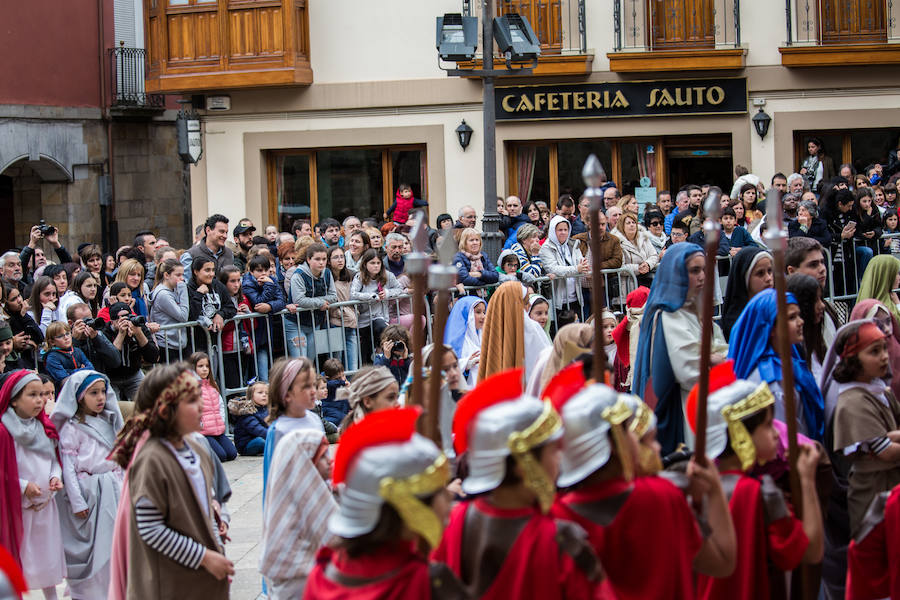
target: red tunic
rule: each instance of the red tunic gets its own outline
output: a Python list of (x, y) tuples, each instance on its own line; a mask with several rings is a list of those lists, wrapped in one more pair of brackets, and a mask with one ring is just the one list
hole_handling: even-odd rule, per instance
[(850, 544), (848, 552), (847, 600), (867, 600), (881, 598), (900, 598), (900, 490), (899, 486), (890, 491), (877, 496), (863, 522), (861, 531)]
[(486, 600), (564, 600), (588, 599), (593, 597), (595, 585), (588, 579), (589, 575), (575, 564), (575, 560), (568, 550), (564, 551), (559, 540), (566, 537), (562, 530), (573, 525), (569, 523), (558, 524), (551, 516), (542, 514), (537, 507), (509, 510), (496, 508), (482, 498), (456, 505), (451, 515), (449, 525), (433, 558), (446, 564), (472, 592), (472, 596)]
[(404, 543), (384, 547), (377, 553), (351, 558), (344, 552), (325, 547), (320, 550), (316, 558), (317, 563), (308, 579), (303, 598), (313, 600), (426, 600), (432, 597), (431, 579), (428, 560), (413, 549), (412, 545)]
[(738, 471), (722, 472), (723, 485), (727, 493), (733, 484), (729, 504), (737, 539), (737, 564), (734, 572), (729, 578), (717, 578), (701, 575), (697, 578), (698, 598), (705, 600), (769, 600), (783, 592), (770, 584), (769, 565), (774, 567), (776, 577), (785, 577), (783, 572), (793, 570), (799, 566), (809, 543), (801, 522), (793, 516), (780, 491), (768, 476), (764, 476), (762, 481)]
[(604, 583), (619, 600), (651, 600), (655, 599), (690, 600), (694, 598), (692, 563), (703, 542), (696, 519), (681, 490), (665, 479), (658, 477), (641, 477), (630, 483), (619, 478), (560, 495), (550, 513), (557, 517), (577, 522), (588, 532), (589, 539), (603, 566), (607, 579)]

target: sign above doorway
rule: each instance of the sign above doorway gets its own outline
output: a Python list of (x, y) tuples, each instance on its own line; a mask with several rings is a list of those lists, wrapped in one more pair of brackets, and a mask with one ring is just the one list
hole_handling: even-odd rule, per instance
[(722, 114), (744, 114), (748, 109), (747, 78), (722, 78), (718, 79), (700, 79), (578, 84), (560, 84), (498, 87), (496, 95), (496, 117), (498, 121), (525, 120), (554, 120), (565, 119)]

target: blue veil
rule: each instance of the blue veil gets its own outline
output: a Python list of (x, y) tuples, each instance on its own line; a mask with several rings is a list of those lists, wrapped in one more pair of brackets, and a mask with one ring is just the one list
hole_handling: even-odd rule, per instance
[[(758, 293), (749, 301), (734, 326), (730, 339), (728, 357), (734, 359), (734, 371), (738, 378), (746, 379), (758, 368), (762, 380), (768, 383), (782, 380), (782, 365), (780, 356), (770, 343), (770, 337), (776, 322), (777, 298), (775, 289), (767, 289)], [(815, 379), (796, 345), (792, 347), (792, 371), (809, 437), (821, 442), (824, 440), (824, 400)], [(787, 304), (799, 304), (793, 294), (787, 293)]]
[(449, 316), (444, 333), (444, 344), (452, 348), (458, 358), (462, 358), (462, 348), (468, 324), (469, 314), (477, 303), (485, 303), (485, 300), (476, 296), (464, 296), (455, 303)]
[(703, 249), (697, 244), (682, 242), (673, 245), (667, 250), (657, 270), (643, 314), (635, 362), (632, 391), (645, 400), (656, 398), (655, 412), (658, 420), (658, 438), (664, 455), (671, 453), (684, 441), (684, 421), (680, 386), (675, 378), (668, 355), (660, 314), (664, 312), (675, 312), (684, 305), (689, 285), (686, 264), (689, 258), (698, 253), (703, 254)]

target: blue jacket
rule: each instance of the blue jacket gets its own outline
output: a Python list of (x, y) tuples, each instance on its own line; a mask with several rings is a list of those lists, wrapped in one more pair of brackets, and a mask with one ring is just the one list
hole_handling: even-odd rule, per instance
[(59, 385), (69, 376), (74, 372), (81, 369), (89, 369), (94, 370), (94, 367), (81, 349), (74, 347), (71, 351), (67, 351), (57, 348), (53, 348), (44, 356), (46, 372), (53, 379), (55, 384)]
[(480, 286), (492, 284), (496, 284), (499, 279), (499, 275), (487, 255), (482, 252), (481, 256), (484, 269), (480, 278), (469, 277), (468, 273), (471, 267), (471, 261), (463, 252), (458, 252), (454, 258), (454, 263), (458, 271), (458, 282), (466, 286)]
[(324, 420), (333, 424), (339, 427), (344, 418), (350, 411), (350, 405), (348, 400), (344, 399), (340, 400), (336, 399), (336, 395), (337, 389), (346, 385), (345, 380), (328, 380), (326, 383), (328, 391), (327, 398), (321, 401), (322, 416)]
[[(262, 303), (268, 303), (271, 307), (270, 315), (284, 310), (286, 303), (279, 284), (274, 281), (263, 284), (258, 283), (252, 274), (248, 272), (242, 277), (242, 291), (252, 306)], [(258, 347), (268, 347), (268, 329), (265, 319), (252, 319), (252, 325), (255, 332), (255, 342)], [(269, 316), (267, 321), (274, 332), (280, 325), (280, 318)]]
[(268, 408), (258, 406), (248, 399), (238, 397), (228, 401), (228, 408), (234, 427), (234, 443), (239, 453), (243, 453), (248, 443), (257, 438), (266, 439), (268, 428), (266, 421), (268, 414)]
[[(759, 246), (749, 233), (743, 226), (736, 226), (732, 233), (730, 241), (725, 235), (723, 230), (720, 236), (720, 246), (718, 254), (723, 255), (727, 255), (731, 248), (742, 248), (748, 246)], [(722, 253), (723, 245), (725, 249), (724, 254)]]
[(503, 222), (500, 227), (503, 232), (506, 233), (507, 237), (504, 244), (503, 249), (508, 249), (517, 242), (517, 234), (518, 230), (522, 225), (530, 223), (530, 221), (527, 215), (523, 213), (515, 217), (502, 217)]

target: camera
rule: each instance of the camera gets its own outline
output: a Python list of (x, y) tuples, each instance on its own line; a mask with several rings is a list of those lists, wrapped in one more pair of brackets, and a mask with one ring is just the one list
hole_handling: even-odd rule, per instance
[(133, 326), (140, 327), (146, 325), (146, 317), (139, 315), (132, 315), (127, 318)]
[(56, 228), (54, 226), (46, 224), (46, 221), (43, 219), (41, 219), (38, 225), (38, 229), (42, 236), (52, 235), (56, 232)]
[(84, 324), (88, 327), (95, 330), (100, 331), (105, 327), (106, 323), (103, 319), (98, 317), (99, 318), (88, 319), (84, 319)]
[(391, 349), (391, 354), (395, 354), (400, 355), (406, 350), (406, 346), (403, 341), (399, 341), (394, 343)]

